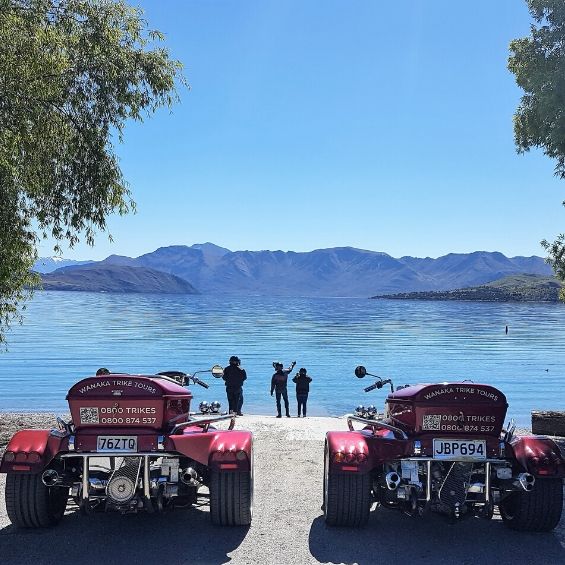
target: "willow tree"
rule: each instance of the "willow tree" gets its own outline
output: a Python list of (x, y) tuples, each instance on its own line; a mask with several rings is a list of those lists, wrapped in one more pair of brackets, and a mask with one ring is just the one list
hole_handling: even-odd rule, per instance
[(63, 243), (73, 246), (82, 238), (92, 246), (96, 232), (106, 231), (106, 218), (113, 213), (125, 214), (135, 206), (115, 153), (115, 144), (121, 142), (125, 123), (130, 119), (139, 121), (162, 106), (171, 106), (177, 99), (176, 83), (183, 83), (180, 62), (171, 59), (167, 50), (161, 46), (162, 34), (149, 29), (141, 11), (120, 1), (100, 0), (0, 0), (0, 343), (4, 341), (10, 323), (21, 318), (21, 309), (38, 279), (29, 271), (37, 257), (37, 245), (41, 238), (51, 237), (56, 243), (54, 252), (60, 252)]
[[(525, 92), (514, 115), (514, 132), (516, 148), (520, 154), (534, 147), (540, 149), (548, 156), (556, 161), (555, 173), (560, 179), (565, 179), (565, 2), (561, 0), (526, 0), (530, 13), (534, 20), (529, 36), (512, 41), (510, 45), (509, 69), (515, 75), (517, 83)], [(565, 280), (565, 234), (560, 234), (552, 244), (545, 239), (542, 244), (548, 253), (548, 260), (561, 280)]]

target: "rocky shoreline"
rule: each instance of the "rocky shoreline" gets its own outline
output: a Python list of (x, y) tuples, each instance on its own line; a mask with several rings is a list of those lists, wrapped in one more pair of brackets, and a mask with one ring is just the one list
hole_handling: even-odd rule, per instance
[[(56, 419), (58, 415), (51, 413), (35, 413), (7, 412), (5, 413), (0, 413), (0, 454), (3, 452), (9, 440), (16, 431), (23, 429), (50, 429), (56, 426)], [(70, 414), (62, 417), (70, 418)]]

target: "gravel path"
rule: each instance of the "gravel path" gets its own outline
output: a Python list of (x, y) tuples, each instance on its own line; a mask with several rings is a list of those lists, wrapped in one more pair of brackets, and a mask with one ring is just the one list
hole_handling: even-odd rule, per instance
[[(127, 516), (112, 514), (84, 517), (71, 507), (60, 526), (49, 530), (23, 532), (11, 526), (6, 515), (3, 493), (5, 481), (4, 475), (0, 475), (0, 564), (53, 563), (60, 565), (81, 563), (124, 564), (135, 562), (177, 564), (308, 564), (312, 563), (403, 564), (414, 562), (428, 564), (456, 564), (495, 563), (499, 565), (522, 563), (550, 564), (565, 563), (565, 518), (552, 534), (520, 534), (506, 529), (497, 515), (491, 522), (473, 519), (452, 526), (436, 515), (421, 521), (386, 509), (372, 512), (369, 524), (363, 531), (325, 527), (321, 510), (324, 433), (331, 429), (346, 429), (345, 421), (337, 418), (276, 419), (272, 417), (244, 416), (238, 420), (238, 427), (252, 429), (255, 440), (255, 502), (253, 523), (249, 528), (221, 528), (210, 525), (207, 507), (181, 510), (161, 515), (142, 514)], [(26, 425), (51, 427), (54, 415), (14, 415), (0, 414), (0, 452), (13, 429)]]

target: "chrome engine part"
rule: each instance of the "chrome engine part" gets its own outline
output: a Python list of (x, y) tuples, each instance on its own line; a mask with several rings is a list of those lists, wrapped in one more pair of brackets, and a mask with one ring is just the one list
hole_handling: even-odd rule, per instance
[(185, 485), (197, 487), (202, 485), (202, 482), (195, 469), (189, 467), (181, 471), (180, 475), (180, 479)]
[(528, 473), (520, 473), (517, 478), (517, 481), (514, 482), (517, 487), (518, 485), (524, 490), (529, 492), (533, 489), (535, 481), (535, 477)]
[(61, 483), (62, 479), (58, 473), (55, 469), (46, 469), (43, 473), (41, 478), (44, 485), (48, 487), (56, 486), (54, 485)]
[(401, 478), (398, 473), (394, 472), (389, 472), (385, 477), (386, 484), (388, 489), (391, 490), (396, 490), (401, 482)]
[(142, 462), (142, 457), (123, 457), (121, 464), (112, 474), (106, 486), (106, 493), (111, 502), (117, 505), (123, 505), (127, 504), (133, 499), (136, 494)]
[(467, 516), (476, 516), (491, 519), (494, 507), (511, 492), (522, 490), (531, 491), (535, 482), (535, 477), (527, 472), (513, 476), (511, 467), (505, 462), (474, 462), (419, 460), (414, 458), (389, 463), (380, 476), (376, 477), (373, 488), (377, 499), (383, 506), (390, 508), (398, 508), (411, 515), (422, 515), (426, 508), (455, 519)]

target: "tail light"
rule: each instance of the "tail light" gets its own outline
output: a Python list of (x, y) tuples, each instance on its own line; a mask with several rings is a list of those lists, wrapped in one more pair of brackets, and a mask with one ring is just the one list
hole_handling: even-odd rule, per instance
[(21, 451), (15, 452), (11, 451), (7, 451), (4, 455), (4, 461), (10, 463), (28, 463), (35, 464), (41, 462), (41, 457), (40, 453), (34, 451), (30, 452)]
[(218, 464), (220, 469), (237, 469), (242, 463), (248, 459), (247, 453), (243, 450), (236, 450), (234, 446), (229, 449), (223, 449), (213, 452), (211, 459), (212, 462)]
[(165, 413), (166, 420), (170, 420), (179, 416), (183, 414), (187, 414), (189, 409), (189, 399), (171, 399), (167, 401), (166, 410), (166, 415)]
[(559, 473), (560, 457), (552, 451), (546, 457), (537, 457), (535, 456), (531, 458), (531, 470), (534, 475), (543, 476), (551, 476)]
[[(340, 450), (334, 453), (333, 457), (334, 463), (347, 463), (345, 464), (353, 463), (364, 464), (368, 459), (367, 453), (362, 452), (358, 452), (353, 450), (353, 449), (346, 453)], [(349, 469), (342, 468), (342, 470), (348, 470)]]

